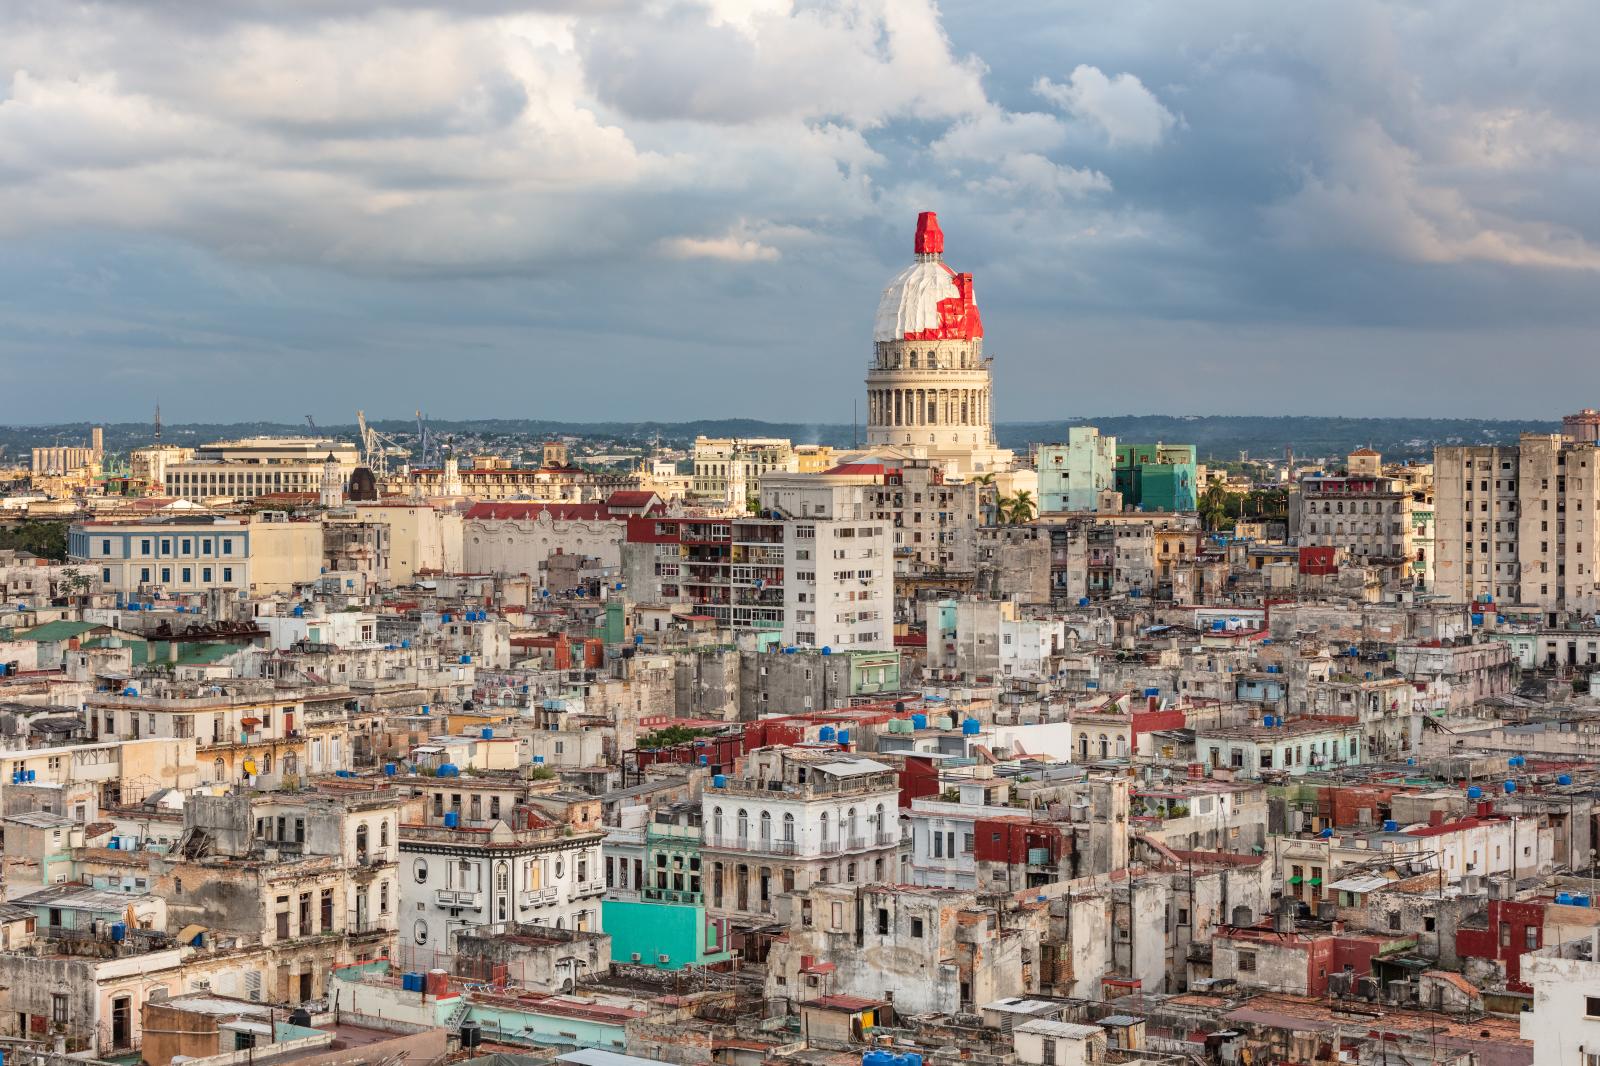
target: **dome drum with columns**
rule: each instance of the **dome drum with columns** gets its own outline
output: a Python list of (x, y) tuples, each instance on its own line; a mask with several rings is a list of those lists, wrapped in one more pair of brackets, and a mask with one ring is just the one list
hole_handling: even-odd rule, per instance
[(990, 404), (992, 389), (991, 361), (983, 355), (983, 329), (974, 294), (972, 275), (957, 273), (943, 262), (943, 235), (933, 211), (919, 215), (912, 265), (893, 278), (882, 294), (875, 321), (874, 358), (868, 374), (868, 447), (891, 447), (941, 462), (953, 473), (973, 474), (1009, 466), (1013, 454), (995, 447)]

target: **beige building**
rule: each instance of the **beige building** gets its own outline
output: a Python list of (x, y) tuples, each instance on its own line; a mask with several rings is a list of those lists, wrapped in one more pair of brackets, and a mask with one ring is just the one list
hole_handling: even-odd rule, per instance
[(462, 570), (463, 550), (463, 516), (458, 511), (436, 507), (422, 500), (405, 500), (355, 504), (355, 516), (359, 521), (385, 523), (389, 528), (389, 579), (396, 586), (410, 585), (415, 581), (418, 571), (455, 572)]
[(198, 447), (189, 459), (165, 462), (163, 483), (166, 493), (197, 501), (212, 499), (248, 499), (267, 494), (290, 493), (318, 495), (323, 482), (325, 461), (332, 456), (342, 479), (346, 481), (360, 461), (356, 444), (316, 438), (250, 438), (216, 442)]
[(1593, 614), (1600, 608), (1600, 558), (1595, 527), (1600, 496), (1597, 478), (1600, 453), (1595, 444), (1568, 440), (1556, 435), (1523, 434), (1517, 446), (1454, 446), (1437, 448), (1434, 468), (1436, 591), (1460, 601), (1491, 599), (1498, 604), (1538, 608), (1555, 625), (1571, 616)]
[(799, 471), (799, 458), (789, 440), (776, 438), (710, 438), (701, 436), (695, 440), (691, 495), (700, 500), (743, 510), (748, 500), (758, 492), (761, 478), (770, 473)]

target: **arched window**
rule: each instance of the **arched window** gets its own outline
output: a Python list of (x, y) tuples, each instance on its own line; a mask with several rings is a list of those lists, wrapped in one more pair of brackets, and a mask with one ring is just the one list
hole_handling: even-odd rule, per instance
[(783, 817), (782, 839), (787, 843), (793, 843), (795, 839), (795, 821), (792, 813), (785, 813)]
[(291, 753), (285, 756), (283, 766), (283, 771), (285, 775), (293, 775), (297, 774), (298, 761), (297, 756)]
[(263, 753), (260, 759), (260, 775), (269, 775), (272, 771), (272, 757), (270, 753)]
[(426, 944), (429, 938), (428, 927), (426, 921), (422, 919), (418, 919), (415, 923), (413, 933), (413, 939), (416, 944)]
[(749, 819), (747, 811), (742, 808), (737, 811), (736, 825), (737, 838), (741, 846), (747, 843), (749, 834)]
[(496, 890), (499, 892), (505, 892), (509, 891), (510, 878), (509, 864), (503, 861), (497, 865), (496, 872)]
[(1089, 738), (1086, 732), (1080, 732), (1079, 739), (1079, 750), (1080, 758), (1086, 761), (1089, 756)]
[(913, 369), (918, 368), (919, 362), (919, 358), (917, 352), (911, 352), (909, 358), (909, 368)]
[(713, 808), (712, 817), (712, 834), (713, 840), (720, 844), (723, 833), (723, 815), (722, 808), (719, 806)]
[(366, 855), (368, 850), (369, 834), (367, 825), (363, 823), (358, 826), (355, 839), (357, 855), (363, 859)]
[(821, 815), (820, 822), (820, 838), (823, 843), (827, 843), (830, 835), (830, 821), (828, 812), (824, 811)]
[(1098, 737), (1099, 755), (1101, 759), (1105, 759), (1109, 757), (1110, 750), (1108, 736), (1102, 732)]
[(771, 831), (772, 821), (770, 812), (766, 811), (762, 811), (760, 815), (759, 824), (760, 841), (764, 847), (770, 845), (771, 839)]
[(889, 830), (885, 822), (885, 806), (881, 803), (877, 805), (873, 821), (876, 833), (880, 841), (886, 841), (889, 837)]
[(224, 759), (220, 756), (215, 759), (213, 769), (214, 773), (213, 782), (222, 782), (226, 775), (226, 765)]
[(847, 831), (845, 835), (851, 843), (858, 837), (858, 821), (856, 808), (848, 808), (847, 815)]
[(386, 820), (379, 823), (379, 841), (380, 847), (387, 847), (389, 843), (389, 824)]

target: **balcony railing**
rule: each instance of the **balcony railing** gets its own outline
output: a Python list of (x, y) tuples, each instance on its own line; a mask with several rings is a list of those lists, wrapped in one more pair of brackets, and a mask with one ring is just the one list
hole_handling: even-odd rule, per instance
[(447, 889), (439, 889), (436, 893), (436, 904), (443, 907), (458, 907), (481, 908), (481, 894), (475, 890)]
[(518, 894), (518, 901), (520, 906), (527, 907), (544, 905), (555, 902), (558, 897), (558, 891), (554, 888), (543, 888), (534, 890), (526, 890)]

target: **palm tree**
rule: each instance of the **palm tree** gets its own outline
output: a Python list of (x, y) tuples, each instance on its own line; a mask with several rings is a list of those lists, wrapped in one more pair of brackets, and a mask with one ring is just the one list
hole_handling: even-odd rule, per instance
[(1032, 519), (1036, 511), (1031, 492), (1027, 490), (1018, 490), (1010, 499), (1006, 508), (1009, 522), (1013, 524), (1022, 524)]
[(1221, 528), (1227, 517), (1229, 494), (1224, 486), (1219, 481), (1209, 486), (1201, 496), (1198, 509), (1207, 530), (1215, 531)]

